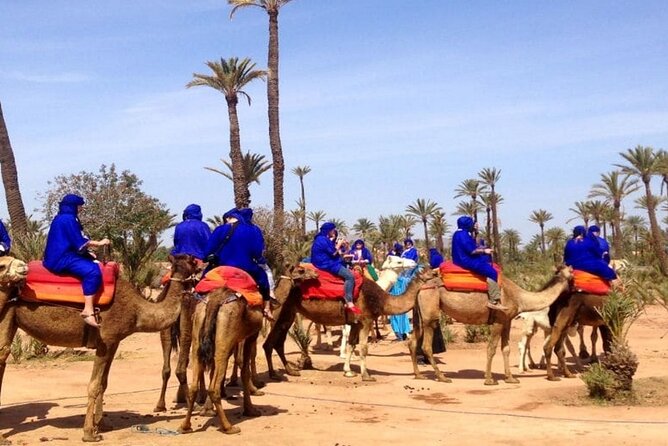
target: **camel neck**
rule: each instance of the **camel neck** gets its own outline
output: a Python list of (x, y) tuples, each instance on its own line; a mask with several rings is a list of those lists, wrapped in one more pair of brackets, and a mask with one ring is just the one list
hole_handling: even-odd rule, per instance
[(519, 312), (534, 311), (538, 311), (550, 306), (559, 296), (563, 292), (568, 290), (568, 280), (565, 278), (559, 278), (553, 285), (539, 292), (528, 292), (513, 284), (519, 291), (517, 294), (518, 297), (517, 304)]

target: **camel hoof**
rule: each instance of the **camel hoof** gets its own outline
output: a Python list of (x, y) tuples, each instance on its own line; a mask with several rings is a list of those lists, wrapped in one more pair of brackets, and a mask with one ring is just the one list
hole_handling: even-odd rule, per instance
[(165, 412), (167, 410), (165, 406), (156, 406), (153, 410), (153, 412)]
[(183, 434), (192, 433), (193, 431), (191, 426), (181, 426), (178, 430), (179, 433)]
[(253, 396), (264, 396), (265, 394), (264, 392), (257, 389), (254, 390), (249, 393)]
[(494, 385), (498, 385), (498, 381), (496, 379), (492, 379), (490, 378), (485, 380), (484, 385), (490, 386)]
[(437, 381), (445, 383), (451, 383), (452, 381), (451, 379), (446, 377), (442, 375), (437, 375), (436, 377)]
[(199, 416), (201, 416), (212, 417), (216, 415), (216, 413), (214, 409), (208, 408), (202, 408), (200, 412), (199, 411)]
[(550, 381), (554, 381), (554, 382), (562, 380), (558, 377), (554, 376), (550, 377), (548, 375), (547, 380)]
[(344, 377), (351, 378), (353, 378), (357, 376), (357, 373), (356, 373), (352, 371), (347, 371), (345, 372), (344, 373)]
[(234, 379), (230, 379), (226, 387), (237, 387), (239, 386), (238, 381), (236, 378)]
[(254, 381), (253, 384), (255, 387), (259, 389), (265, 387), (266, 385), (266, 383), (262, 381)]
[(520, 382), (517, 378), (511, 377), (509, 378), (507, 378), (503, 381), (508, 384), (519, 384)]
[(273, 373), (275, 374), (270, 374), (269, 377), (272, 381), (276, 381), (278, 382), (282, 381), (286, 381), (286, 379), (280, 375)]
[(94, 434), (88, 435), (86, 433), (82, 439), (83, 442), (98, 442), (102, 440), (103, 439), (102, 435), (98, 434)]
[(243, 412), (243, 415), (249, 417), (258, 417), (262, 415), (261, 411), (260, 410), (255, 408), (256, 407), (251, 407), (247, 409), (246, 408)]
[(588, 359), (590, 356), (588, 352), (586, 351), (580, 351), (579, 355), (578, 355), (580, 359)]
[(228, 435), (232, 435), (240, 433), (242, 431), (236, 426), (231, 426), (228, 430), (223, 429), (223, 433), (227, 434)]
[(376, 378), (368, 375), (363, 375), (362, 377), (362, 381), (369, 382), (376, 382)]
[(415, 379), (422, 380), (428, 379), (424, 376), (424, 375), (420, 373), (415, 375)]
[(571, 379), (575, 378), (576, 376), (577, 375), (570, 373), (566, 373), (568, 374), (564, 374), (564, 378)]

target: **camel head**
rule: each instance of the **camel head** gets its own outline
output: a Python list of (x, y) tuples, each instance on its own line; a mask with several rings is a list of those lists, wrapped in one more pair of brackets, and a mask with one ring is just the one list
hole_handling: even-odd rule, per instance
[(170, 255), (169, 260), (172, 265), (171, 274), (172, 279), (185, 280), (197, 272), (199, 267), (200, 267), (196, 259), (192, 256), (185, 254), (178, 254), (176, 255)]
[(563, 277), (568, 282), (572, 281), (573, 277), (573, 268), (569, 266), (565, 265), (561, 265), (556, 268), (555, 276), (559, 277)]
[(437, 277), (440, 277), (439, 270), (437, 269), (425, 268), (423, 268), (418, 272), (417, 277), (426, 282)]
[(388, 256), (381, 268), (383, 270), (387, 269), (398, 270), (408, 269), (413, 268), (417, 266), (416, 262), (410, 259), (403, 258), (396, 256)]
[(299, 265), (292, 265), (286, 266), (287, 275), (294, 281), (303, 281), (317, 279), (319, 275), (315, 269), (306, 267), (302, 265), (298, 264)]
[(0, 283), (16, 283), (26, 279), (28, 271), (28, 265), (23, 261), (10, 256), (2, 256), (0, 259)]

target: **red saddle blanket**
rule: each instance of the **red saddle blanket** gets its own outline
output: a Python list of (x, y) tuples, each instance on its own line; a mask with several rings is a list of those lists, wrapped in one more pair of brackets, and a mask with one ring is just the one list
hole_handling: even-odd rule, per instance
[(577, 291), (587, 293), (599, 295), (604, 295), (610, 293), (611, 287), (608, 281), (596, 275), (580, 270), (573, 270), (574, 282), (574, 286)]
[(249, 306), (258, 306), (262, 305), (262, 297), (254, 280), (247, 272), (235, 267), (225, 266), (219, 266), (207, 272), (207, 273), (194, 288), (197, 293), (204, 294), (211, 292), (218, 288), (225, 287), (241, 294), (245, 299)]
[[(71, 276), (57, 275), (49, 271), (43, 266), (42, 261), (37, 260), (29, 262), (26, 282), (20, 292), (20, 298), (26, 301), (47, 302), (84, 303), (84, 298), (81, 279)], [(101, 288), (95, 296), (94, 305), (106, 305), (112, 302), (115, 291), (116, 280), (119, 272), (119, 265), (113, 261), (105, 264), (100, 263), (103, 279)]]
[[(313, 298), (334, 300), (343, 298), (344, 294), (344, 280), (338, 276), (323, 270), (317, 268), (311, 264), (305, 263), (300, 266), (316, 270), (318, 274), (318, 278), (305, 281), (300, 284), (303, 299), (309, 299)], [(357, 299), (363, 280), (363, 276), (356, 271), (353, 271), (355, 282), (353, 294), (353, 298)]]
[[(477, 274), (456, 265), (451, 261), (444, 261), (439, 267), (439, 271), (443, 282), (446, 289), (453, 291), (468, 292), (487, 292), (488, 288), (485, 276)], [(499, 284), (501, 281), (501, 270), (498, 264), (492, 264), (493, 268), (497, 271)]]

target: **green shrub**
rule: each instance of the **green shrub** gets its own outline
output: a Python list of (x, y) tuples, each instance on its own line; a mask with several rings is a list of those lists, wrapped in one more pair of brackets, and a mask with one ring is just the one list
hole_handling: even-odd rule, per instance
[(465, 325), (465, 331), (464, 342), (470, 343), (485, 342), (489, 340), (491, 333), (489, 325)]
[(440, 318), (440, 328), (443, 340), (446, 346), (456, 341), (456, 334), (451, 330), (449, 326), (452, 321), (452, 319), (441, 313)]
[(588, 370), (581, 374), (580, 376), (586, 385), (589, 392), (589, 396), (593, 398), (608, 400), (613, 399), (617, 392), (618, 384), (614, 373), (610, 371), (600, 364), (596, 363), (590, 366)]
[(11, 345), (10, 350), (11, 355), (13, 359), (14, 363), (20, 363), (24, 356), (23, 340), (20, 333), (16, 333)]

